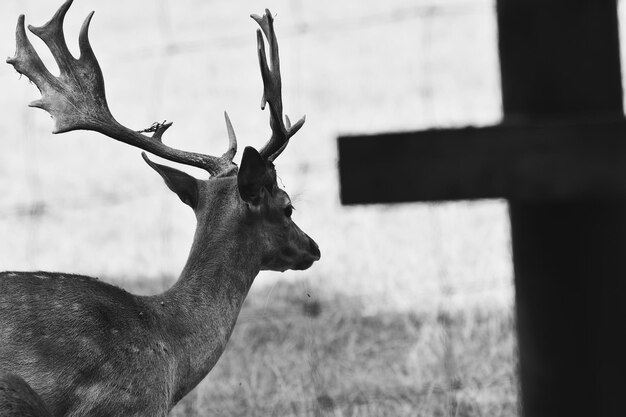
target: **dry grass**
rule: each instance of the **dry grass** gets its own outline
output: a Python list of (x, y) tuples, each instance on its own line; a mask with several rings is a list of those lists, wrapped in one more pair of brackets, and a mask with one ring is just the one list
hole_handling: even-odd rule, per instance
[(510, 310), (483, 310), (475, 309), (424, 313), (383, 311), (370, 315), (362, 299), (338, 295), (329, 296), (300, 282), (292, 284), (281, 282), (271, 290), (254, 290), (247, 300), (225, 353), (208, 377), (171, 412), (174, 417), (218, 416), (517, 416), (516, 360), (514, 326)]

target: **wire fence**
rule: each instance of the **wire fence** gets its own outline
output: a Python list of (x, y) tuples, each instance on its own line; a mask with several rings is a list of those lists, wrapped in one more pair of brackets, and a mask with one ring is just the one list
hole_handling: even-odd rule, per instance
[[(419, 78), (423, 80), (412, 105), (423, 108), (427, 120), (432, 113), (433, 93), (428, 81), (437, 77), (439, 70), (437, 66), (438, 52), (427, 44), (434, 42), (450, 18), (473, 18), (493, 15), (494, 4), (487, 1), (459, 1), (439, 2), (427, 1), (409, 5), (400, 2), (372, 13), (367, 7), (346, 8), (334, 13), (307, 15), (307, 7), (297, 2), (292, 5), (294, 21), (281, 23), (280, 39), (294, 41), (296, 46), (291, 51), (311, 46), (310, 39), (329, 36), (352, 39), (367, 38), (363, 47), (367, 47), (367, 40), (381, 31), (394, 31), (396, 37), (410, 36), (421, 46), (423, 57), (399, 69), (409, 85), (416, 85), (410, 79), (415, 71), (414, 65), (419, 65)], [(132, 208), (141, 201), (160, 198), (165, 194), (161, 188), (141, 189), (135, 188), (128, 192), (114, 190), (104, 193), (78, 193), (70, 198), (50, 192), (42, 186), (50, 175), (46, 166), (26, 162), (19, 165), (24, 169), (17, 179), (21, 182), (18, 198), (0, 201), (0, 216), (10, 224), (14, 218), (30, 224), (31, 236), (39, 236), (38, 230), (45, 229), (47, 220), (70, 215), (79, 212), (102, 211), (124, 207)], [(251, 43), (250, 33), (212, 35), (210, 31), (201, 31), (195, 39), (180, 40), (172, 35), (174, 25), (169, 2), (164, 0), (157, 3), (157, 21), (154, 25), (159, 33), (158, 39), (166, 39), (156, 52), (152, 45), (125, 49), (121, 56), (110, 56), (110, 60), (123, 62), (128, 68), (156, 53), (164, 62), (181, 55), (192, 55), (185, 62), (201, 61), (208, 49), (231, 50), (245, 54)], [(321, 197), (331, 204), (336, 204), (338, 197), (336, 182), (336, 157), (333, 143), (337, 133), (345, 128), (346, 124), (333, 124), (330, 117), (331, 123), (321, 134), (321, 147), (324, 151), (315, 160), (307, 160), (307, 155), (280, 168), (294, 171), (306, 178), (294, 192), (315, 200)], [(24, 145), (10, 151), (11, 159), (24, 161), (45, 158), (37, 146), (38, 137), (33, 137), (33, 121), (29, 115), (27, 120), (23, 120)], [(155, 99), (150, 104), (158, 114), (164, 98), (168, 96), (167, 83), (162, 82), (162, 67), (156, 66), (142, 76), (153, 80), (149, 98)], [(298, 74), (308, 63), (307, 58), (296, 52), (287, 59), (298, 69), (293, 76), (300, 79), (308, 77)], [(361, 120), (383, 119), (373, 109), (354, 116), (355, 124), (362, 124)], [(384, 91), (387, 87), (376, 83), (385, 81), (376, 79), (369, 83), (369, 90)], [(297, 89), (295, 101), (303, 101), (307, 91), (319, 89), (316, 84), (306, 91)], [(407, 23), (420, 29), (416, 33), (408, 32), (404, 25), (398, 32), (394, 27)], [(358, 101), (360, 85), (354, 85), (351, 93)], [(155, 227), (171, 223), (161, 218), (156, 218)], [(325, 39), (312, 44), (329, 50)], [(306, 193), (311, 188), (325, 188), (326, 192)], [(394, 91), (385, 95), (385, 101), (394, 101)], [(411, 113), (408, 109), (404, 124), (411, 124)], [(350, 119), (351, 109), (340, 109)], [(324, 56), (329, 53), (321, 49), (317, 55)], [(328, 94), (323, 100), (333, 100), (332, 95)], [(494, 41), (483, 48), (495, 47)], [(53, 168), (54, 175), (60, 175), (59, 170)], [(344, 64), (352, 71), (349, 60)], [(364, 77), (364, 85), (368, 85), (368, 79)], [(320, 117), (327, 119), (328, 112)], [(446, 113), (445, 108), (438, 113)]]
[[(340, 33), (344, 31), (371, 31), (378, 26), (387, 26), (405, 22), (414, 22), (415, 26), (423, 25), (422, 21), (439, 20), (452, 16), (466, 17), (472, 15), (493, 12), (495, 6), (491, 2), (478, 0), (449, 2), (442, 3), (426, 1), (408, 6), (400, 6), (371, 15), (366, 11), (353, 16), (335, 17), (309, 21), (302, 16), (301, 21), (284, 24), (280, 35), (281, 39), (300, 38)], [(124, 196), (124, 200), (109, 196), (92, 196), (88, 199), (81, 199), (70, 204), (44, 200), (39, 187), (42, 177), (49, 175), (36, 165), (27, 163), (23, 175), (29, 179), (26, 185), (29, 189), (25, 192), (31, 202), (0, 202), (0, 215), (22, 217), (32, 213), (36, 218), (47, 211), (85, 210), (123, 204), (129, 199), (158, 195), (160, 191)], [(173, 40), (162, 45), (157, 53), (153, 47), (142, 47), (141, 44), (132, 49), (132, 53), (111, 57), (114, 61), (124, 59), (126, 65), (130, 65), (134, 61), (141, 61), (152, 55), (158, 54), (166, 59), (181, 54), (202, 55), (210, 48), (231, 49), (245, 53), (244, 49), (249, 48), (251, 41), (251, 34), (221, 34), (213, 37), (210, 33), (205, 37), (193, 40)], [(164, 39), (171, 38), (171, 24), (167, 11), (167, 0), (158, 1), (159, 21), (156, 26)], [(26, 161), (31, 160), (33, 155), (39, 153), (38, 149), (29, 145), (3, 152), (3, 157)], [(308, 163), (306, 169), (318, 173), (334, 169), (336, 161), (331, 155), (331, 160)], [(154, 97), (164, 97), (164, 83), (155, 83)], [(32, 117), (21, 121), (23, 126), (33, 125)], [(161, 68), (154, 68), (150, 78), (157, 78)], [(433, 36), (427, 33), (423, 35), (426, 43)], [(296, 54), (291, 60), (302, 59)], [(15, 102), (15, 106), (23, 106), (24, 103)], [(27, 143), (34, 138), (23, 138)], [(426, 74), (425, 78), (432, 78), (432, 74)], [(429, 72), (436, 71), (430, 67)]]

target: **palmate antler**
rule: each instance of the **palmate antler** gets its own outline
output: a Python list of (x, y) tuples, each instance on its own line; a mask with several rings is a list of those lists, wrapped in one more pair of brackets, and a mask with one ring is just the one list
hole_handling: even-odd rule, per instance
[[(76, 59), (68, 50), (63, 33), (64, 16), (74, 0), (67, 0), (57, 11), (50, 21), (41, 27), (28, 26), (29, 30), (46, 43), (60, 69), (59, 78), (52, 75), (45, 66), (26, 35), (24, 24), (24, 15), (19, 16), (16, 31), (16, 52), (14, 57), (6, 60), (20, 73), (26, 76), (39, 88), (42, 98), (33, 102), (29, 106), (45, 109), (55, 121), (54, 134), (75, 130), (92, 130), (172, 161), (204, 169), (214, 176), (227, 175), (235, 172), (236, 166), (232, 161), (236, 153), (237, 143), (232, 125), (227, 114), (225, 116), (229, 139), (229, 149), (220, 157), (184, 151), (167, 146), (162, 141), (162, 135), (173, 123), (155, 124), (152, 128), (141, 131), (134, 131), (118, 123), (111, 114), (106, 100), (103, 75), (88, 38), (88, 30), (94, 11), (89, 14), (82, 25), (79, 35), (80, 58)], [(285, 149), (290, 138), (301, 128), (305, 121), (304, 116), (292, 127), (288, 117), (283, 118), (280, 68), (277, 42), (271, 14), (267, 8), (263, 16), (251, 15), (261, 28), (257, 33), (258, 55), (264, 87), (262, 109), (269, 103), (272, 134), (268, 142), (260, 151), (261, 156), (270, 163)], [(262, 32), (269, 42), (271, 70), (267, 60)], [(143, 132), (153, 132), (152, 136), (145, 136)]]
[[(257, 30), (257, 40), (259, 63), (264, 86), (261, 108), (265, 108), (267, 102), (270, 106), (270, 124), (272, 131), (272, 136), (266, 145), (260, 150), (260, 154), (271, 163), (280, 155), (287, 145), (290, 139), (303, 125), (305, 121), (304, 116), (292, 126), (288, 117), (285, 114), (285, 122), (283, 122), (282, 89), (278, 45), (273, 25), (273, 17), (267, 8), (263, 16), (250, 15), (258, 23), (261, 29)], [(262, 32), (269, 42), (271, 70), (268, 65)]]
[(227, 174), (236, 168), (232, 161), (237, 147), (235, 135), (227, 113), (225, 117), (229, 138), (229, 149), (220, 157), (178, 150), (162, 143), (162, 135), (172, 124), (166, 123), (156, 125), (152, 136), (147, 136), (123, 126), (113, 118), (106, 101), (103, 75), (89, 42), (88, 35), (89, 25), (94, 12), (89, 14), (82, 25), (79, 36), (80, 57), (76, 59), (68, 50), (63, 33), (63, 19), (73, 0), (67, 0), (57, 11), (50, 21), (41, 27), (33, 27), (29, 25), (29, 30), (45, 42), (52, 54), (60, 69), (60, 76), (56, 77), (49, 72), (28, 39), (24, 27), (24, 15), (19, 15), (16, 33), (16, 52), (14, 57), (6, 60), (20, 73), (27, 76), (40, 90), (42, 98), (31, 103), (30, 106), (44, 109), (51, 115), (55, 122), (53, 133), (61, 133), (74, 130), (90, 130), (99, 132), (114, 139), (142, 149), (168, 160), (204, 169), (214, 176)]

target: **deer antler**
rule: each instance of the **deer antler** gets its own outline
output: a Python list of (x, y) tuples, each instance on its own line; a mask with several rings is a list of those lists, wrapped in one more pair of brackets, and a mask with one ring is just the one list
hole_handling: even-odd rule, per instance
[(205, 169), (213, 176), (229, 174), (236, 166), (231, 162), (236, 152), (236, 138), (227, 113), (225, 117), (229, 138), (229, 149), (220, 157), (183, 151), (165, 145), (162, 141), (162, 135), (173, 123), (157, 124), (151, 137), (147, 136), (123, 126), (113, 118), (106, 101), (103, 75), (88, 38), (89, 25), (94, 12), (89, 13), (80, 30), (79, 37), (80, 58), (76, 59), (68, 50), (63, 33), (63, 23), (65, 15), (74, 0), (67, 0), (58, 10), (49, 22), (40, 27), (28, 26), (29, 30), (46, 43), (60, 69), (60, 76), (56, 77), (48, 71), (26, 35), (24, 24), (24, 15), (19, 16), (16, 31), (16, 52), (14, 57), (6, 60), (20, 73), (27, 76), (40, 90), (42, 98), (32, 102), (30, 106), (44, 109), (51, 115), (55, 122), (53, 133), (61, 133), (74, 130), (90, 130), (98, 132), (117, 140), (142, 149), (168, 160)]
[[(265, 109), (266, 102), (270, 104), (270, 126), (272, 130), (272, 135), (269, 141), (260, 151), (261, 156), (270, 162), (274, 161), (286, 147), (291, 137), (301, 128), (305, 121), (304, 116), (292, 126), (289, 119), (285, 114), (285, 122), (283, 122), (282, 90), (278, 46), (273, 24), (273, 17), (267, 8), (263, 16), (251, 15), (261, 28), (257, 30), (257, 41), (260, 69), (264, 85), (264, 90), (260, 108)], [(268, 65), (262, 32), (267, 39), (270, 50), (271, 70)]]

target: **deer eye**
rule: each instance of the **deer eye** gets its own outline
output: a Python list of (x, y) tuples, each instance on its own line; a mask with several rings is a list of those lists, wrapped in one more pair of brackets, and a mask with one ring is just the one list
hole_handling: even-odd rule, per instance
[(289, 205), (285, 207), (284, 212), (285, 216), (289, 218), (290, 217), (292, 216), (294, 208), (292, 205)]

